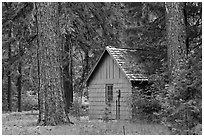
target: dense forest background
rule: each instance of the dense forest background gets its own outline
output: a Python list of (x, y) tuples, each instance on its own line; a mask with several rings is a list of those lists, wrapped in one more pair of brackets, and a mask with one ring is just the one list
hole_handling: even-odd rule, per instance
[[(150, 3), (146, 2), (110, 3), (97, 2), (97, 3), (42, 3), (2, 2), (2, 111), (24, 111), (34, 109), (40, 110), (39, 123), (43, 124), (44, 113), (51, 117), (46, 118), (44, 125), (60, 123), (58, 118), (58, 122), (51, 118), (53, 114), (47, 112), (55, 111), (59, 109), (49, 110), (53, 104), (49, 106), (45, 100), (61, 104), (64, 97), (66, 101), (64, 104), (65, 108), (65, 112), (59, 111), (60, 114), (68, 114), (71, 109), (73, 98), (85, 96), (88, 96), (84, 82), (90, 70), (93, 66), (106, 46), (110, 46), (122, 48), (143, 49), (150, 51), (146, 57), (157, 56), (158, 60), (155, 62), (150, 62), (147, 66), (149, 65), (151, 87), (133, 96), (132, 105), (136, 107), (141, 114), (147, 116), (144, 119), (154, 120), (167, 126), (175, 133), (188, 134), (197, 134), (196, 129), (201, 128), (202, 120), (202, 3), (196, 2), (168, 3), (156, 2)], [(60, 98), (53, 99), (52, 95), (46, 96), (49, 91), (63, 91), (63, 94), (56, 94), (59, 92), (50, 92)], [(143, 92), (151, 92), (151, 96), (148, 95)], [(50, 69), (52, 66), (55, 70)]]

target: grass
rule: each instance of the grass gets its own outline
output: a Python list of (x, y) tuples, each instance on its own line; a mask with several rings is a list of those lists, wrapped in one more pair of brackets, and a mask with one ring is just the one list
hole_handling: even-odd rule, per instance
[(170, 133), (167, 128), (163, 126), (158, 124), (139, 122), (118, 121), (112, 120), (114, 121), (105, 122), (101, 120), (88, 120), (88, 117), (83, 117), (79, 120), (78, 120), (74, 117), (70, 116), (71, 121), (73, 121), (75, 125), (69, 125), (47, 126), (38, 126), (36, 125), (38, 116), (36, 111), (32, 113), (30, 112), (17, 112), (15, 113), (6, 113), (2, 114), (2, 134), (5, 135), (123, 135), (124, 133), (128, 135), (169, 135)]

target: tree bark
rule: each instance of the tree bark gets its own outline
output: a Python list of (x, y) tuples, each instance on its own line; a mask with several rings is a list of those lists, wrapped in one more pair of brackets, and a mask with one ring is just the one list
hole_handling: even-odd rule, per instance
[(67, 109), (69, 110), (71, 108), (73, 101), (73, 82), (72, 78), (73, 80), (72, 74), (73, 76), (72, 71), (72, 48), (71, 37), (70, 35), (66, 35), (66, 39), (65, 48), (64, 47), (65, 52), (69, 54), (67, 60), (67, 62), (65, 66), (63, 66), (63, 86), (65, 94)]
[(168, 53), (168, 60), (170, 76), (170, 81), (176, 83), (177, 79), (178, 79), (181, 72), (181, 70), (185, 68), (186, 60), (186, 33), (185, 20), (183, 10), (184, 3), (178, 2), (167, 2), (166, 4), (165, 2), (166, 12), (166, 29), (167, 33)]
[[(184, 18), (184, 20), (186, 28), (188, 27), (186, 26), (190, 25), (188, 23), (188, 19), (186, 7), (187, 7), (187, 2), (184, 2), (183, 6), (184, 4), (183, 8)], [(186, 53), (188, 56), (190, 46), (189, 39), (189, 35), (187, 33), (187, 28), (186, 30)]]
[(18, 71), (19, 75), (17, 80), (17, 84), (18, 98), (18, 112), (22, 112), (21, 103), (21, 94), (22, 84), (21, 86), (22, 80), (22, 71), (21, 73), (22, 69), (22, 65), (21, 60), (18, 65)]
[[(21, 103), (21, 97), (22, 83), (22, 62), (23, 61), (19, 60), (18, 69), (18, 74), (19, 72), (17, 80), (17, 85), (18, 99), (18, 106), (17, 104), (18, 108), (18, 112), (22, 112)], [(19, 44), (19, 54), (21, 54), (22, 55), (24, 51), (21, 44)]]
[(40, 101), (40, 118), (38, 121), (40, 125), (56, 125), (61, 123), (70, 122), (69, 118), (66, 114), (65, 109), (65, 103), (63, 90), (61, 85), (62, 85), (61, 75), (60, 60), (60, 42), (59, 29), (60, 31), (59, 24), (59, 18), (58, 3), (50, 2), (52, 3), (37, 3), (37, 7), (38, 27), (39, 53), (40, 85), (40, 89), (39, 93)]
[(36, 15), (34, 15), (36, 23), (36, 27), (37, 35), (38, 36), (36, 42), (37, 40), (36, 47), (36, 56), (37, 60), (36, 58), (37, 62), (36, 61), (37, 65), (37, 73), (38, 85), (37, 83), (38, 87), (37, 85), (38, 100), (38, 108), (39, 112), (38, 117), (38, 122), (36, 123), (40, 123), (41, 121), (41, 114), (40, 107), (41, 109), (40, 105), (41, 107), (40, 103), (41, 105), (40, 99), (41, 101), (40, 94), (40, 63), (39, 50), (39, 46), (40, 48), (39, 43), (39, 32), (38, 17), (38, 11), (37, 4), (35, 1), (35, 10), (37, 11)]
[[(7, 101), (8, 111), (12, 111), (12, 95), (11, 91), (12, 93), (11, 88), (11, 71), (9, 66), (8, 70), (9, 69), (7, 74), (8, 78), (8, 88)], [(11, 57), (11, 44), (7, 45), (9, 46), (8, 51), (8, 59), (12, 58)], [(11, 30), (11, 28), (9, 32), (9, 37), (11, 37), (11, 32), (12, 34)]]

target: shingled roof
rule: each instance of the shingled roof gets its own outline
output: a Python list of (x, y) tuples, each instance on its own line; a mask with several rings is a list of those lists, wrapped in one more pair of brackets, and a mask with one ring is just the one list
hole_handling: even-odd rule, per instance
[(148, 80), (148, 77), (143, 67), (142, 63), (140, 63), (140, 59), (139, 54), (138, 55), (139, 50), (125, 49), (110, 47), (106, 47), (106, 49), (108, 52), (113, 58), (119, 66), (123, 71), (127, 77), (130, 81), (147, 80)]
[(108, 46), (104, 51), (100, 57), (95, 65), (90, 72), (85, 82), (87, 82), (95, 69), (103, 56), (106, 52), (113, 58), (115, 62), (118, 66), (123, 72), (124, 74), (130, 82), (133, 81), (147, 81), (148, 79), (148, 74), (146, 70), (143, 68), (145, 68), (144, 63), (144, 58), (148, 58), (148, 51), (147, 51), (140, 49), (135, 50), (131, 49), (117, 48)]

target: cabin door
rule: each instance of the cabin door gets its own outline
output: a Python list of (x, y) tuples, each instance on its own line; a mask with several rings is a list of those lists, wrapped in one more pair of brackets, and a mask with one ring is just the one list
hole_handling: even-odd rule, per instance
[(113, 98), (113, 84), (106, 84), (105, 89), (105, 102), (106, 106), (105, 109), (105, 116), (106, 116), (110, 119), (114, 119), (113, 109), (112, 111), (114, 103)]

